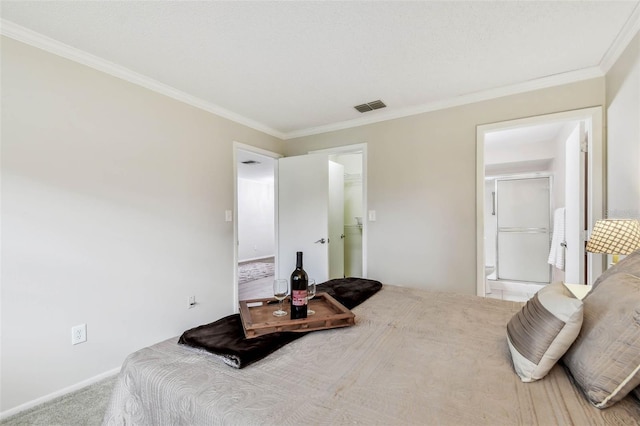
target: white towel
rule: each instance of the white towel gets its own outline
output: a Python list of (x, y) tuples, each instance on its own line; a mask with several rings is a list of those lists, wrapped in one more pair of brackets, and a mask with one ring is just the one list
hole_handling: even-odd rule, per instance
[(554, 213), (554, 219), (552, 239), (550, 251), (548, 259), (548, 263), (563, 271), (565, 267), (565, 248), (561, 244), (565, 243), (565, 208), (557, 208)]

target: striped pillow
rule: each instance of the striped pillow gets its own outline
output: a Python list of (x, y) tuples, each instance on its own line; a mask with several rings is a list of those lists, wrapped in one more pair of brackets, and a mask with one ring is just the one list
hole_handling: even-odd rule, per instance
[(569, 369), (575, 380), (592, 404), (599, 408), (605, 408), (620, 400), (640, 384), (640, 278), (624, 272), (618, 272), (601, 281), (584, 299), (584, 322), (582, 330), (575, 342), (563, 358), (563, 362)]
[(532, 382), (543, 378), (566, 352), (577, 337), (583, 321), (583, 302), (578, 299), (559, 281), (548, 285), (538, 291), (510, 321), (507, 326), (507, 339), (515, 371), (523, 382)]

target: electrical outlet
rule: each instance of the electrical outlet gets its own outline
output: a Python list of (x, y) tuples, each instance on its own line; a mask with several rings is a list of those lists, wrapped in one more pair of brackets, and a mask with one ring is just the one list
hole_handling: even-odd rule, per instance
[(83, 343), (87, 341), (87, 333), (86, 324), (81, 324), (76, 326), (72, 327), (71, 332), (71, 341), (72, 345)]
[(195, 296), (190, 296), (188, 299), (189, 305), (189, 309), (194, 308), (196, 304)]

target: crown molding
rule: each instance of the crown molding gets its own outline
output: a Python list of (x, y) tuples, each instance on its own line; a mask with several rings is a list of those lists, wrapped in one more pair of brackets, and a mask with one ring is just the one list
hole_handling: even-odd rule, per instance
[(316, 127), (292, 131), (285, 134), (285, 139), (290, 139), (324, 133), (356, 127), (425, 113), (474, 103), (551, 87), (557, 86), (604, 76), (601, 68), (596, 66), (590, 68), (558, 74), (517, 84), (473, 93), (417, 106), (393, 111), (372, 111), (375, 116), (364, 117)]
[(148, 89), (229, 120), (283, 140), (286, 135), (263, 124), (247, 118), (214, 104), (179, 90), (175, 88), (89, 53), (60, 42), (7, 20), (0, 19), (0, 34), (92, 68)]
[(376, 110), (371, 112), (369, 116), (345, 121), (287, 132), (282, 132), (228, 110), (131, 70), (18, 25), (4, 19), (0, 19), (0, 34), (90, 67), (164, 95), (282, 140), (292, 139), (356, 127), (420, 114), (522, 93), (604, 76), (621, 54), (640, 28), (640, 3), (603, 58), (599, 66), (549, 76), (521, 83), (473, 93), (417, 106), (391, 111)]
[(640, 30), (640, 1), (636, 6), (630, 17), (627, 21), (618, 35), (601, 60), (600, 67), (605, 75), (609, 71), (622, 54), (633, 38)]

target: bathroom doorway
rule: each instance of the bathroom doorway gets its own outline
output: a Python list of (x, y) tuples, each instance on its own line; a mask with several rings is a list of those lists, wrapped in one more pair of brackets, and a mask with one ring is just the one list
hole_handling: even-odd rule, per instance
[(367, 229), (366, 213), (367, 209), (366, 188), (367, 183), (366, 176), (367, 144), (361, 144), (345, 146), (309, 152), (309, 154), (321, 153), (328, 154), (330, 160), (342, 165), (344, 169), (344, 229), (341, 237), (344, 241), (344, 276), (349, 277), (367, 277), (366, 249)]
[(234, 239), (235, 243), (234, 258), (234, 307), (238, 307), (238, 301), (242, 300), (272, 296), (272, 285), (278, 261), (277, 256), (277, 160), (282, 155), (234, 142), (235, 209), (231, 218), (234, 223)]
[[(535, 261), (531, 256), (520, 258), (521, 264), (510, 264), (508, 274), (504, 275), (506, 258), (500, 259), (497, 227), (499, 223), (489, 218), (499, 196), (496, 186), (497, 178), (512, 178), (525, 175), (536, 177), (549, 177), (549, 190), (548, 213), (542, 218), (555, 218), (558, 209), (567, 207), (567, 212), (575, 210), (568, 194), (580, 193), (584, 195), (582, 211), (582, 220), (567, 217), (561, 224), (566, 227), (566, 238), (572, 238), (570, 247), (581, 252), (587, 266), (583, 284), (592, 282), (603, 270), (602, 261), (584, 253), (584, 241), (595, 221), (603, 217), (603, 177), (602, 108), (591, 108), (480, 126), (477, 130), (477, 228), (478, 232), (477, 249), (477, 294), (481, 296), (503, 298), (511, 300), (526, 300), (545, 284), (543, 277), (551, 266), (552, 272), (548, 281), (564, 281), (564, 264), (551, 262), (551, 231), (561, 228), (552, 222), (545, 232), (542, 226), (534, 226), (529, 230), (531, 239), (536, 230), (537, 246), (546, 247), (549, 258), (542, 262), (544, 250), (540, 249)], [(582, 158), (584, 162), (583, 167), (577, 171), (568, 165), (570, 160)], [(582, 187), (567, 189), (576, 182), (574, 174), (584, 173)], [(515, 239), (515, 235), (504, 233), (502, 247), (506, 248)], [(536, 263), (535, 279), (530, 276), (525, 277)], [(503, 250), (503, 254), (514, 255), (514, 250)], [(508, 228), (529, 228), (525, 226), (504, 226)]]

